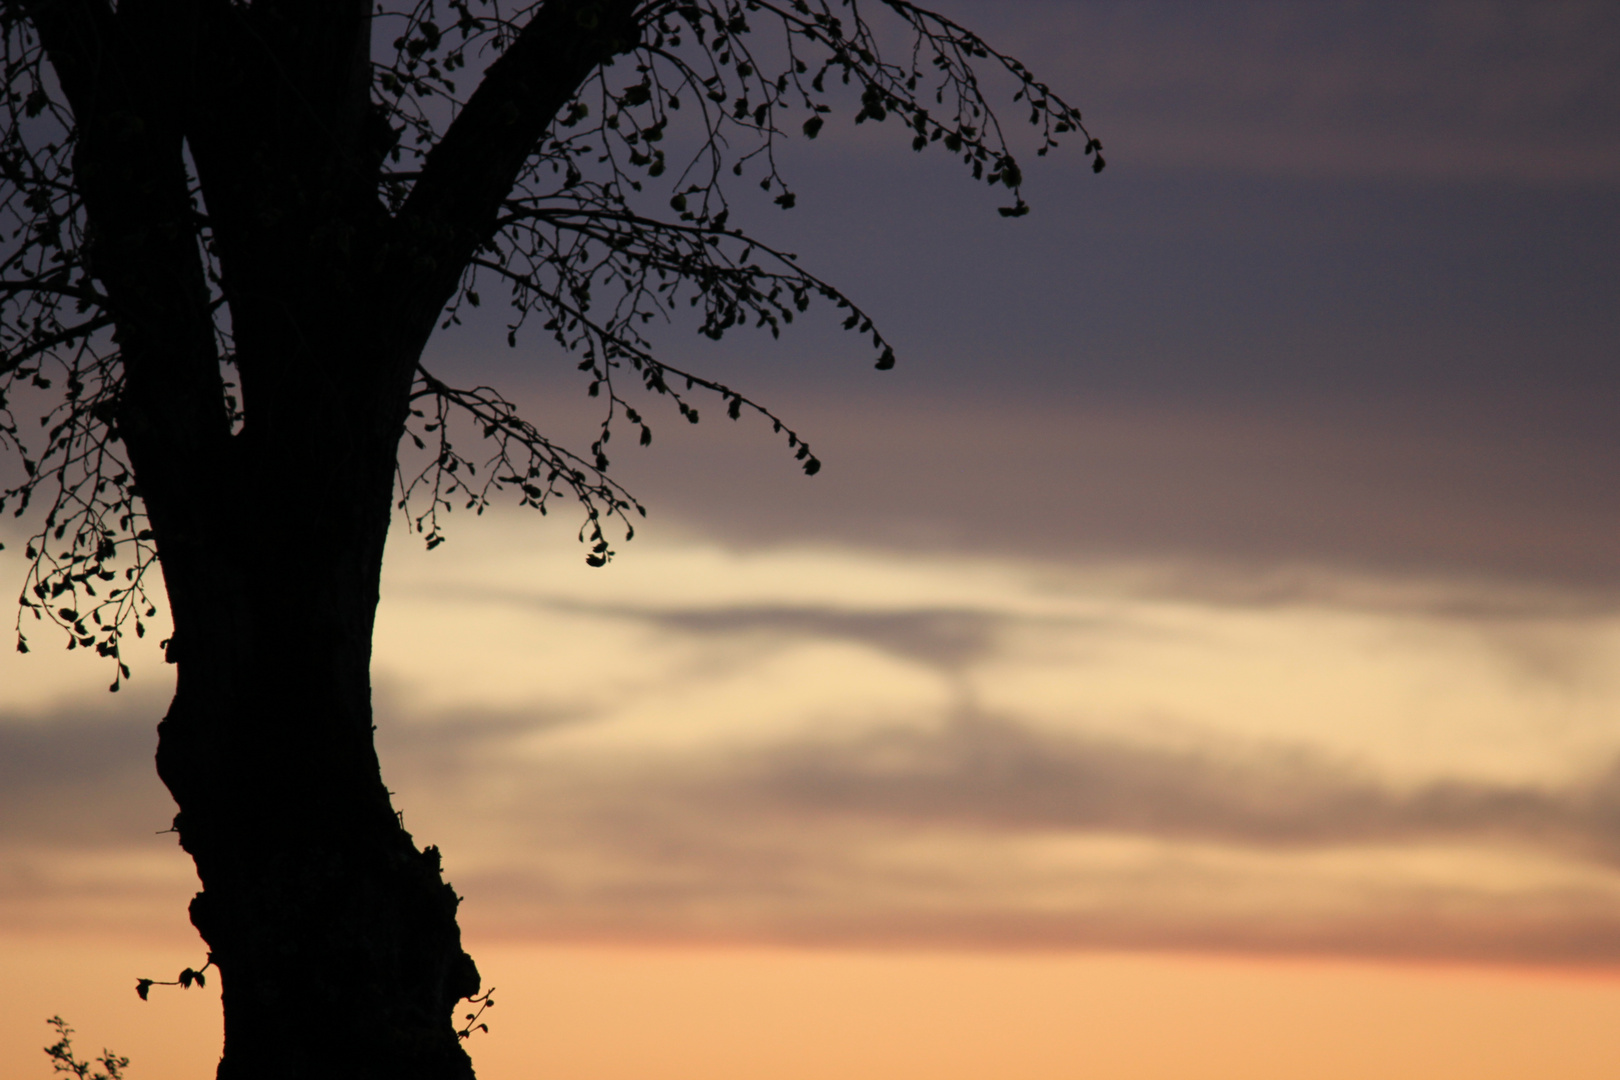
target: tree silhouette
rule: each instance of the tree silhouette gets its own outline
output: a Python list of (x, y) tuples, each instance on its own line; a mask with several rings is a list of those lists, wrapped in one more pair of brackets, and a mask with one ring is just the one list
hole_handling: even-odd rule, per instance
[[(616, 522), (628, 537), (640, 505), (608, 475), (610, 437), (622, 432), (647, 443), (658, 399), (693, 424), (705, 395), (732, 417), (762, 412), (809, 474), (820, 466), (800, 434), (739, 390), (658, 359), (642, 328), (684, 310), (711, 339), (748, 324), (776, 333), (815, 303), (827, 303), (887, 369), (895, 355), (861, 308), (787, 255), (729, 225), (728, 184), (755, 183), (785, 209), (796, 200), (775, 159), (783, 137), (814, 137), (842, 102), (857, 123), (894, 121), (918, 151), (935, 145), (1012, 198), (1001, 214), (1024, 214), (1020, 170), (980, 86), (978, 65), (1003, 71), (1013, 107), (1034, 126), (1037, 155), (1074, 132), (1101, 170), (1100, 149), (1074, 111), (1021, 65), (951, 20), (899, 0), (881, 0), (882, 25), (870, 26), (853, 0), (424, 0), (395, 7), (359, 0), (0, 0), (6, 84), (0, 141), (0, 445), (17, 452), (24, 473), (3, 504), (40, 515), (19, 616), (19, 649), (36, 623), (63, 628), (69, 648), (94, 649), (127, 678), (121, 643), (156, 613), (148, 571), (159, 564), (173, 630), (165, 656), (178, 667), (176, 696), (159, 727), (158, 771), (180, 808), (174, 826), (204, 885), (189, 909), (221, 975), (226, 1035), (219, 1077), (470, 1077), (451, 1016), (480, 987), (434, 847), (418, 851), (390, 804), (373, 747), (368, 665), (384, 540), (397, 507), (432, 548), (451, 505), (481, 509), (501, 491), (543, 512), (558, 498), (579, 501), (590, 563), (606, 563)], [(459, 385), (420, 362), (429, 337), (487, 301), (506, 301), (511, 345), (532, 329), (574, 356), (602, 418), (595, 443), (576, 452), (550, 441), (493, 388)], [(450, 441), (456, 416), (487, 442), (474, 454)]]

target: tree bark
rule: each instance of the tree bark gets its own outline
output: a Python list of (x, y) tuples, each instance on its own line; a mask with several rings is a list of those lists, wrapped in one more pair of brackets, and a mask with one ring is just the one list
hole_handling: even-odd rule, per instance
[[(479, 973), (462, 949), (455, 917), (458, 898), (441, 877), (437, 849), (417, 850), (391, 807), (373, 747), (368, 671), (370, 634), (387, 512), (387, 488), (369, 529), (323, 568), (295, 558), (252, 574), (242, 595), (177, 619), (178, 683), (176, 696), (160, 728), (159, 771), (181, 808), (175, 824), (204, 884), (190, 911), (222, 978), (226, 1037), (220, 1080), (298, 1077), (451, 1078), (473, 1075), (451, 1021), (457, 1000), (478, 993)], [(165, 576), (182, 582), (210, 568), (166, 561)], [(368, 573), (339, 582), (340, 568), (370, 567)], [(222, 626), (245, 627), (241, 637), (216, 632)]]

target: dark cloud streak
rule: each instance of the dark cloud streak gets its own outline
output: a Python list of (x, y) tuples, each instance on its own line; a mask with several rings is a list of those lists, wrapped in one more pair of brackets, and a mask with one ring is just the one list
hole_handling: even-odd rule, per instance
[(734, 777), (741, 799), (755, 807), (776, 804), (796, 814), (865, 816), (873, 819), (1002, 831), (1054, 830), (1121, 833), (1249, 847), (1309, 847), (1450, 841), (1521, 844), (1543, 850), (1557, 849), (1620, 867), (1620, 763), (1589, 783), (1564, 791), (1460, 781), (1434, 782), (1412, 791), (1395, 791), (1375, 778), (1288, 748), (1171, 750), (1104, 739), (1037, 734), (1011, 722), (961, 715), (940, 735), (894, 730), (854, 745), (808, 745), (772, 751)]
[[(963, 712), (934, 732), (897, 727), (843, 742), (812, 738), (755, 751), (726, 750), (655, 760), (578, 762), (562, 770), (542, 753), (524, 763), (487, 732), (469, 735), (460, 777), (444, 771), (449, 745), (437, 745), (431, 762), (405, 748), (389, 763), (399, 776), (427, 767), (439, 780), (415, 822), (445, 836), (448, 851), (474, 851), (495, 836), (513, 855), (451, 869), (473, 900), (467, 918), (484, 932), (562, 938), (955, 946), (1203, 948), (1578, 963), (1620, 960), (1620, 913), (1602, 887), (1552, 883), (1507, 890), (1486, 881), (1379, 877), (1376, 856), (1359, 877), (1326, 879), (1331, 900), (1253, 899), (1291, 884), (1268, 885), (1266, 874), (1334, 852), (1465, 851), (1589, 868), (1594, 880), (1620, 867), (1620, 763), (1560, 789), (1454, 780), (1401, 789), (1368, 772), (1294, 747), (1223, 744), (1175, 749), (1092, 736), (1039, 733), (993, 717)], [(1159, 845), (1160, 855), (1135, 869), (1046, 870), (1003, 863), (1022, 843), (1059, 837), (1128, 837)], [(1271, 870), (1230, 869), (1200, 851), (1273, 861)], [(918, 860), (906, 851), (956, 851), (949, 862)], [(1225, 896), (1250, 897), (1235, 910)]]
[(158, 830), (169, 827), (175, 806), (156, 776), (152, 760), (156, 745), (155, 726), (163, 705), (155, 699), (126, 694), (118, 708), (90, 705), (76, 709), (61, 707), (35, 717), (0, 716), (0, 840), (18, 840), (74, 847), (129, 843), (141, 846)]

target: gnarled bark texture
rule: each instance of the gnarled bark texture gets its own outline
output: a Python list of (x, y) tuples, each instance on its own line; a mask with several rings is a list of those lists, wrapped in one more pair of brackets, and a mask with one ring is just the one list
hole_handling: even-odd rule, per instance
[[(372, 104), (369, 0), (258, 1), (11, 0), (38, 29), (79, 128), (75, 167), (93, 240), (92, 271), (110, 301), (125, 375), (115, 420), (152, 523), (173, 613), (178, 692), (160, 728), (159, 771), (181, 809), (175, 825), (204, 885), (190, 908), (221, 975), (226, 1027), (220, 1078), (468, 1078), (473, 1072), (451, 1022), (456, 1001), (479, 991), (479, 974), (460, 944), (454, 891), (441, 877), (437, 850), (418, 851), (390, 804), (373, 745), (369, 681), (370, 644), (399, 443), (418, 357), (475, 248), (486, 239), (527, 155), (591, 70), (635, 38), (628, 1), (550, 0), (502, 54), (428, 159), (404, 207), (390, 214), (379, 197), (379, 172), (394, 134)], [(225, 405), (220, 347), (199, 238), (205, 212), (219, 260), (244, 414), (238, 426)], [(203, 198), (191, 204), (188, 153)]]

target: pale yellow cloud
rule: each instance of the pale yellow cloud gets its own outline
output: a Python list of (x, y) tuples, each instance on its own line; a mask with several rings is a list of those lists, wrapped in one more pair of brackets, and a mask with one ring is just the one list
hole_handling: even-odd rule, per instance
[[(1620, 940), (1607, 771), (1620, 756), (1620, 617), (1577, 596), (1492, 582), (1402, 578), (1298, 567), (1260, 577), (1193, 563), (1041, 563), (989, 557), (912, 556), (838, 547), (731, 549), (689, 538), (634, 545), (605, 571), (585, 568), (574, 544), (505, 516), (466, 534), (454, 560), (395, 546), (376, 661), (398, 739), (383, 731), (414, 826), (444, 842), (474, 925), (518, 934), (786, 940), (1107, 942), (1571, 958), (1571, 940), (1607, 956)], [(406, 775), (433, 745), (433, 781)]]
[[(1475, 611), (1441, 608), (1469, 590), (1423, 581), (1317, 580), (1315, 593), (1284, 601), (1166, 593), (1168, 574), (1137, 565), (1091, 566), (1053, 589), (1051, 567), (987, 558), (908, 557), (837, 549), (770, 549), (743, 554), (699, 542), (634, 548), (605, 570), (586, 569), (573, 545), (509, 520), (467, 533), (461, 557), (439, 559), (396, 544), (378, 630), (378, 677), (424, 714), (464, 706), (590, 711), (596, 723), (540, 738), (560, 745), (612, 744), (629, 749), (909, 723), (963, 700), (1043, 728), (1178, 746), (1211, 742), (1293, 744), (1355, 762), (1409, 784), (1444, 776), (1538, 783), (1564, 783), (1620, 749), (1620, 615), (1558, 606), (1524, 611), (1525, 598), (1503, 589), (1510, 613), (1494, 615), (1489, 585), (1471, 588)], [(929, 663), (925, 647), (898, 642), (898, 617), (982, 620), (981, 639), (947, 665)], [(886, 637), (836, 619), (890, 619)]]
[[(401, 535), (389, 551), (374, 659), (384, 772), (418, 840), (442, 845), (470, 927), (519, 937), (1192, 946), (1569, 959), (1620, 956), (1620, 845), (1611, 808), (1620, 802), (1620, 616), (1577, 595), (1481, 581), (1422, 579), (1295, 567), (1254, 574), (1197, 562), (1046, 562), (821, 546), (733, 549), (687, 537), (639, 539), (605, 570), (587, 569), (571, 536), (517, 515), (493, 514), (430, 555)], [(11, 828), (0, 840), (0, 907), (24, 922), (137, 919), (151, 924), (195, 885), (183, 854), (152, 839), (171, 811), (147, 764), (165, 666), (136, 672), (144, 694), (110, 699), (83, 683), (94, 662), (46, 653), (3, 701)]]

